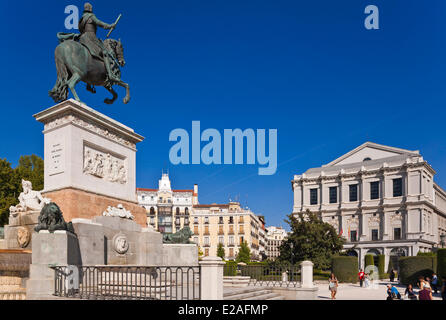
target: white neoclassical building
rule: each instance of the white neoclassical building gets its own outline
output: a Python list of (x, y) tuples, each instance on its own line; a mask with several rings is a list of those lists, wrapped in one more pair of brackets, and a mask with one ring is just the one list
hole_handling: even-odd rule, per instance
[(398, 256), (416, 255), (420, 251), (430, 251), (442, 243), (446, 232), (446, 192), (434, 182), (435, 171), (423, 158), (418, 151), (411, 151), (367, 142), (329, 163), (320, 167), (309, 169), (301, 175), (295, 175), (292, 184), (294, 195), (293, 213), (304, 212), (308, 209), (319, 214), (324, 221), (332, 224), (346, 240), (344, 247), (350, 254), (358, 256), (361, 268), (363, 267), (365, 254), (384, 254), (386, 258), (386, 269), (390, 258), (396, 265)]

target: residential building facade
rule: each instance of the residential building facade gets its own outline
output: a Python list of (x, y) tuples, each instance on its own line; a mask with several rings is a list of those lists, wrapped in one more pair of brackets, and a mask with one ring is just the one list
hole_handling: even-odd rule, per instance
[(282, 243), (287, 236), (287, 233), (283, 228), (279, 227), (271, 226), (266, 228), (266, 255), (268, 259), (273, 260), (277, 259), (280, 255), (280, 251), (279, 249)]
[(172, 190), (171, 183), (168, 174), (163, 173), (159, 183), (158, 189), (137, 188), (137, 193), (138, 203), (146, 209), (147, 213), (147, 224), (152, 226), (161, 233), (174, 233), (190, 223), (190, 218), (193, 205), (198, 203), (198, 186), (194, 184), (194, 188), (189, 190)]
[(239, 250), (242, 243), (246, 241), (251, 251), (251, 260), (261, 260), (260, 249), (260, 236), (263, 223), (260, 218), (248, 209), (243, 209), (238, 202), (230, 202), (227, 204), (200, 204), (193, 206), (191, 228), (194, 234), (191, 239), (200, 246), (204, 256), (216, 256), (218, 244), (221, 243), (225, 251), (225, 260), (232, 260), (236, 258)]
[(242, 208), (239, 202), (230, 202), (226, 204), (198, 204), (198, 185), (195, 184), (193, 189), (187, 190), (175, 190), (171, 188), (171, 184), (168, 174), (163, 173), (157, 189), (137, 188), (137, 196), (139, 204), (145, 208), (147, 213), (147, 224), (152, 226), (161, 233), (174, 233), (188, 225), (194, 234), (191, 239), (199, 246), (204, 256), (216, 256), (218, 244), (222, 243), (225, 250), (225, 259), (236, 259), (241, 243), (246, 241), (251, 251), (252, 260), (260, 260), (265, 254), (265, 217), (255, 215), (251, 210)]
[(346, 240), (344, 247), (348, 254), (358, 256), (361, 268), (363, 267), (365, 254), (384, 254), (386, 258), (386, 269), (390, 258), (396, 265), (399, 256), (412, 256), (420, 252), (431, 251), (439, 245), (441, 236), (446, 233), (446, 192), (434, 182), (435, 171), (423, 158), (418, 151), (413, 151), (367, 142), (333, 161), (318, 168), (313, 168), (300, 175), (295, 175), (292, 184), (294, 195), (293, 213), (310, 211), (318, 213), (323, 221), (330, 223)]

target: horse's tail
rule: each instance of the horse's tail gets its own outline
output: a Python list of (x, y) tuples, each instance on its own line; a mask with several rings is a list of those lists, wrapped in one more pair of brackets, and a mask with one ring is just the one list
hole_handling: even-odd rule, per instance
[(55, 60), (57, 72), (57, 78), (56, 83), (51, 91), (49, 91), (49, 94), (53, 99), (56, 103), (66, 100), (68, 96), (68, 83), (69, 73), (66, 65), (59, 54), (56, 47), (55, 56)]

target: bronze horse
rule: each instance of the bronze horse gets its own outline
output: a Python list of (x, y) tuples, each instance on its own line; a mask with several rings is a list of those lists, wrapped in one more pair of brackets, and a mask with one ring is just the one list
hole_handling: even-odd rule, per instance
[[(75, 87), (78, 82), (83, 80), (87, 85), (87, 89), (95, 94), (94, 86), (103, 86), (113, 95), (112, 99), (107, 98), (103, 101), (108, 104), (112, 104), (117, 99), (117, 94), (112, 87), (115, 84), (122, 86), (126, 89), (126, 95), (123, 100), (123, 103), (128, 103), (130, 99), (129, 85), (123, 81), (113, 82), (108, 82), (107, 71), (104, 62), (92, 56), (87, 48), (84, 45), (72, 39), (63, 41), (55, 48), (55, 60), (57, 71), (57, 80), (55, 85), (49, 94), (56, 103), (66, 100), (68, 96), (68, 89), (70, 89), (75, 99), (80, 102), (80, 100), (76, 92)], [(112, 68), (114, 73), (120, 75), (119, 66), (123, 67), (125, 63), (123, 52), (123, 47), (121, 42), (113, 39), (105, 39), (104, 45), (112, 55), (115, 62)]]

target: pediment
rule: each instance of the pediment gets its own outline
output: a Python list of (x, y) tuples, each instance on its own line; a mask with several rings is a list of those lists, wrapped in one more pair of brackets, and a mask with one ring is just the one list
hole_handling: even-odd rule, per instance
[(335, 166), (355, 163), (364, 162), (368, 160), (375, 160), (397, 156), (406, 154), (409, 155), (419, 155), (419, 151), (412, 151), (378, 144), (370, 142), (367, 142), (338, 158), (328, 164), (324, 165), (323, 167)]

